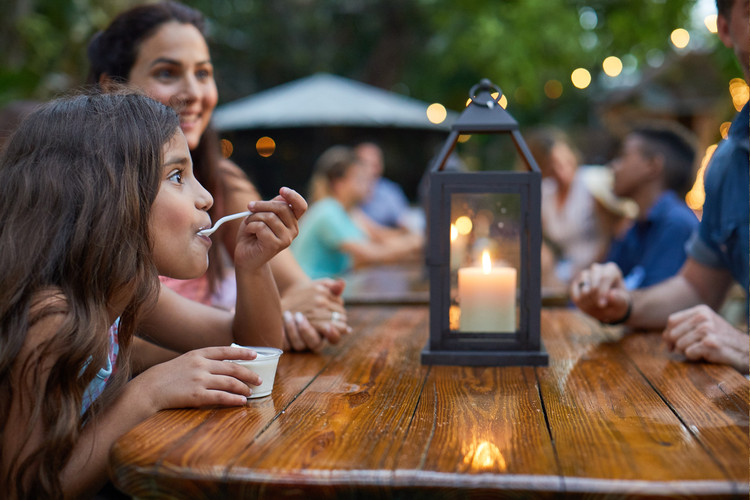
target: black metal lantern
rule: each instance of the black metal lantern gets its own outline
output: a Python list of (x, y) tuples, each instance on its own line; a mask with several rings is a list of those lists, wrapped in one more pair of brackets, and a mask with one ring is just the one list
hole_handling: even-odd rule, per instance
[[(509, 366), (520, 365), (548, 365), (548, 356), (540, 340), (541, 173), (518, 129), (518, 122), (499, 104), (503, 92), (486, 78), (470, 90), (470, 102), (452, 126), (452, 130), (441, 151), (432, 164), (429, 175), (428, 228), (429, 247), (427, 258), (430, 281), (430, 338), (420, 357), (425, 364)], [(461, 136), (470, 134), (509, 134), (526, 171), (449, 172), (443, 168)]]

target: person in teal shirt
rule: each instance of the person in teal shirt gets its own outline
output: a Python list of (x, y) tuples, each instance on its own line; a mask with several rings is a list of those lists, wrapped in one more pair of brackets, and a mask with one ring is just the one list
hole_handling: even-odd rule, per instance
[(300, 231), (291, 248), (294, 255), (305, 272), (312, 278), (340, 275), (356, 266), (403, 261), (420, 257), (424, 237), (410, 232), (384, 228), (371, 221), (357, 208), (368, 194), (370, 178), (366, 168), (360, 161), (351, 147), (334, 146), (323, 153), (316, 163), (311, 183), (310, 195), (311, 205), (308, 211), (300, 221)]
[(354, 222), (347, 212), (344, 206), (336, 199), (328, 197), (314, 204), (305, 221), (304, 228), (300, 234), (300, 238), (292, 248), (296, 258), (305, 271), (313, 278), (329, 276), (341, 274), (352, 266), (352, 257), (340, 250), (341, 245), (347, 242), (362, 241), (366, 238), (365, 234)]

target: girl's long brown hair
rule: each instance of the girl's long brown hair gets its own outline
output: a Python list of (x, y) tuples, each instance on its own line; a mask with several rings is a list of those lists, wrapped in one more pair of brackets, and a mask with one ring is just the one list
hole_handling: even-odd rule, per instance
[[(88, 54), (90, 65), (88, 80), (90, 84), (98, 84), (103, 74), (118, 83), (127, 83), (142, 43), (153, 35), (164, 23), (173, 22), (192, 25), (206, 38), (205, 20), (201, 12), (175, 1), (164, 1), (159, 3), (140, 5), (122, 12), (114, 18), (106, 29), (96, 34), (89, 43)], [(219, 173), (219, 165), (222, 160), (218, 135), (210, 124), (202, 136), (199, 144), (191, 153), (195, 178), (213, 195), (214, 203), (208, 212), (214, 222), (225, 215), (224, 198), (228, 188)], [(225, 272), (221, 238), (214, 238), (215, 243), (209, 251), (209, 265), (207, 273), (211, 292), (215, 291)], [(174, 102), (174, 107), (178, 110), (182, 103)]]
[[(0, 491), (23, 498), (62, 497), (59, 476), (84, 425), (96, 425), (96, 416), (129, 377), (128, 349), (139, 313), (156, 299), (159, 285), (148, 232), (150, 211), (160, 185), (163, 147), (180, 128), (174, 111), (144, 96), (121, 92), (110, 94), (89, 94), (55, 100), (29, 115), (12, 136), (0, 159), (0, 340), (0, 415), (8, 416), (14, 401), (31, 401), (30, 419), (24, 429), (7, 428), (7, 417), (0, 418), (0, 443), (12, 432), (27, 439), (36, 425), (43, 429), (42, 444), (22, 460), (4, 453), (0, 469)], [(115, 372), (103, 395), (81, 416), (83, 392), (107, 361), (109, 317), (112, 302), (127, 298), (119, 332), (120, 354)], [(29, 355), (22, 367), (17, 359), (32, 324), (51, 314), (62, 315), (59, 329)], [(46, 358), (55, 361), (45, 381), (41, 369)]]

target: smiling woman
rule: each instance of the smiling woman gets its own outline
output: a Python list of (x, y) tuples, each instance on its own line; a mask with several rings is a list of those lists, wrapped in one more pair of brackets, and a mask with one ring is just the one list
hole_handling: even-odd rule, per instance
[[(204, 19), (200, 12), (176, 2), (161, 2), (136, 7), (118, 15), (107, 28), (92, 39), (88, 52), (91, 65), (89, 81), (106, 88), (114, 82), (122, 82), (140, 89), (155, 99), (175, 109), (179, 115), (180, 126), (189, 146), (196, 178), (205, 186), (214, 198), (214, 205), (208, 210), (212, 220), (247, 210), (249, 201), (260, 199), (257, 190), (238, 166), (222, 157), (216, 134), (211, 126), (211, 120), (218, 98), (211, 57), (204, 31)], [(341, 293), (345, 284), (339, 280), (324, 279), (313, 281), (306, 275), (290, 252), (284, 251), (272, 259), (271, 268), (282, 299), (284, 314), (285, 346), (300, 350), (321, 348), (325, 340), (335, 343), (348, 329)], [(191, 281), (162, 280), (166, 285), (192, 300), (227, 309), (234, 307), (236, 292), (235, 268), (238, 264), (235, 251), (240, 220), (223, 224), (213, 236), (207, 274)], [(340, 321), (330, 321), (332, 311), (340, 314)]]

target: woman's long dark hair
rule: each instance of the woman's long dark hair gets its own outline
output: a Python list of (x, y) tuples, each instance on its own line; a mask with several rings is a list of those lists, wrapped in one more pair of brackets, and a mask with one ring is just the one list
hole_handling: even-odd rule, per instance
[[(88, 56), (91, 67), (88, 78), (90, 84), (99, 84), (103, 75), (116, 82), (127, 83), (142, 43), (153, 35), (164, 23), (173, 22), (193, 25), (206, 38), (205, 19), (199, 11), (174, 1), (166, 1), (153, 4), (141, 5), (120, 13), (107, 28), (94, 36), (88, 45)], [(212, 220), (217, 220), (224, 215), (224, 198), (226, 188), (219, 173), (219, 163), (222, 161), (218, 136), (210, 124), (202, 136), (198, 145), (191, 153), (195, 178), (213, 195), (214, 203), (209, 212)], [(208, 272), (210, 291), (214, 291), (224, 275), (224, 268), (221, 244), (214, 244), (209, 251), (209, 265)], [(182, 103), (176, 102), (172, 105), (178, 110)], [(215, 237), (214, 242), (218, 243), (222, 240)]]
[[(180, 128), (174, 111), (140, 94), (120, 92), (109, 94), (88, 94), (54, 100), (29, 115), (19, 126), (0, 157), (0, 361), (0, 442), (13, 432), (27, 441), (36, 425), (43, 429), (42, 444), (22, 460), (4, 453), (0, 459), (0, 490), (14, 497), (33, 498), (62, 497), (59, 476), (84, 425), (96, 425), (95, 416), (129, 378), (128, 349), (139, 314), (156, 300), (159, 284), (148, 231), (150, 212), (162, 179), (163, 147)], [(120, 354), (115, 372), (102, 396), (81, 416), (83, 392), (102, 367), (106, 366), (109, 346), (110, 307), (125, 300), (119, 332)], [(18, 357), (32, 325), (51, 314), (61, 317), (58, 330), (21, 361)], [(30, 418), (25, 429), (6, 427), (13, 401), (31, 403)], [(55, 361), (45, 380), (43, 369), (47, 360)]]

